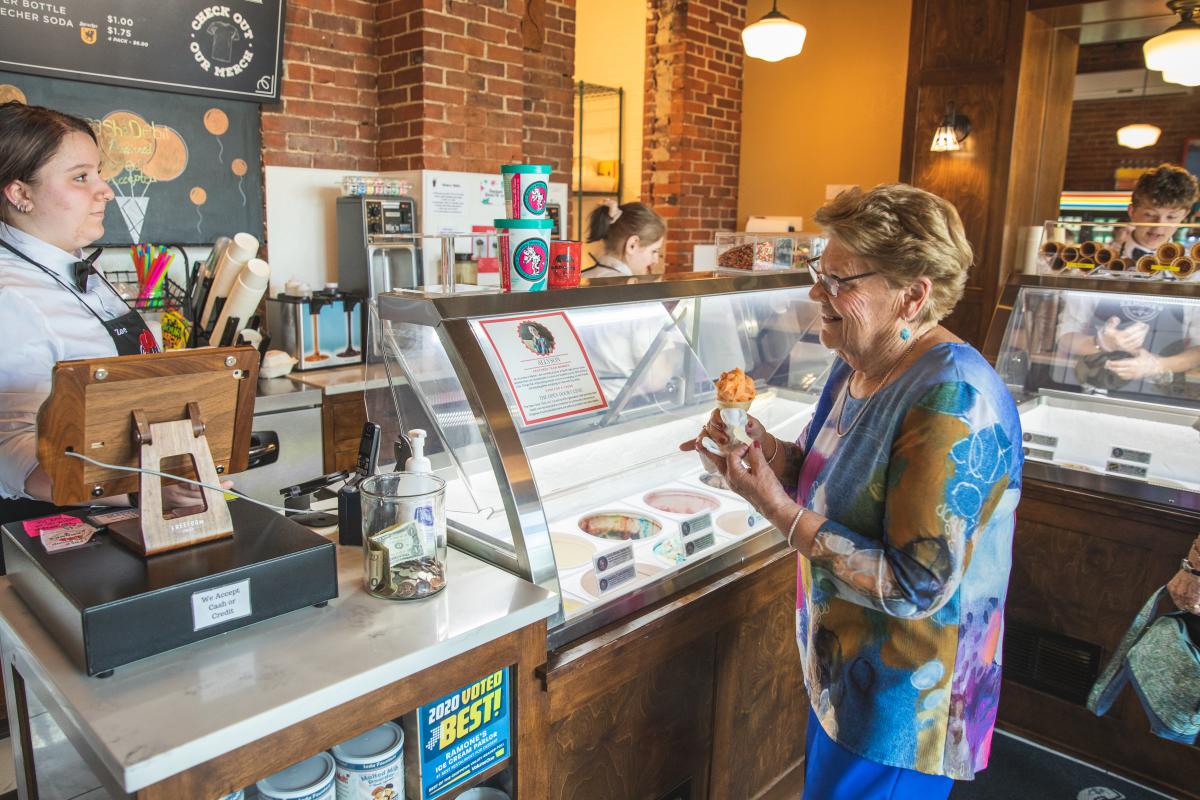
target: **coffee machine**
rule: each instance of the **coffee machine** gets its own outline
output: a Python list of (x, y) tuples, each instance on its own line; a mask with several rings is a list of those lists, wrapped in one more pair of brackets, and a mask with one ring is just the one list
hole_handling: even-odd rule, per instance
[(419, 232), (416, 200), (407, 196), (356, 195), (338, 197), (336, 209), (338, 256), (338, 289), (368, 298), (395, 289), (417, 288), (423, 282), (420, 240), (412, 237)]

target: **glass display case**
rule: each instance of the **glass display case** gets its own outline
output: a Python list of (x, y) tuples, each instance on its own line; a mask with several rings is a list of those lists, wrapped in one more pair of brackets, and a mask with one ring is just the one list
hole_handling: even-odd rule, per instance
[(1188, 282), (1105, 280), (1038, 275), (1021, 277), (1018, 283), (1008, 286), (992, 325), (986, 352), (996, 354), (996, 367), (1020, 405), (1027, 477), (1175, 507), (1200, 509), (1200, 284)]
[(801, 233), (740, 232), (717, 232), (714, 237), (716, 263), (718, 270), (783, 270), (804, 268), (807, 259), (819, 256), (827, 240), (823, 236)]
[(1038, 273), (1045, 275), (1068, 275), (1077, 277), (1147, 281), (1181, 281), (1200, 280), (1200, 225), (1182, 224), (1048, 221), (1044, 225), (1038, 255)]
[(599, 280), (584, 288), (532, 293), (455, 295), (405, 290), (378, 296), (372, 312), (373, 365), (388, 378), (386, 388), (368, 392), (368, 414), (402, 450), (405, 430), (424, 427), (429, 431), (427, 454), (447, 484), (446, 509), (452, 544), (560, 594), (562, 605), (549, 630), (552, 645), (564, 643), (782, 542), (780, 534), (679, 443), (695, 438), (715, 406), (714, 377), (737, 366), (753, 378), (758, 393), (749, 412), (780, 438), (796, 439), (812, 413), (834, 355), (818, 342), (819, 307), (808, 298), (809, 275), (795, 272), (724, 275), (698, 273)]

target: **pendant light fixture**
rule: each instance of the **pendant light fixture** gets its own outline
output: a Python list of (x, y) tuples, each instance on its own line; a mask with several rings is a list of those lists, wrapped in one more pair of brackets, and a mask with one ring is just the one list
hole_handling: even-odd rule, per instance
[(1189, 86), (1200, 86), (1200, 0), (1168, 0), (1167, 5), (1170, 10), (1180, 16), (1180, 22), (1144, 43), (1143, 50), (1147, 68), (1163, 72), (1163, 81)]
[[(1132, 149), (1141, 149), (1156, 144), (1161, 134), (1161, 129), (1154, 125), (1146, 123), (1132, 123), (1117, 130), (1117, 139), (1120, 146)], [(1146, 89), (1149, 72), (1147, 69), (1143, 76), (1142, 98), (1138, 116), (1144, 117)]]
[(777, 0), (773, 0), (772, 10), (758, 21), (746, 27), (741, 33), (746, 56), (770, 62), (775, 62), (798, 55), (802, 50), (807, 32), (805, 26), (791, 20), (777, 9)]

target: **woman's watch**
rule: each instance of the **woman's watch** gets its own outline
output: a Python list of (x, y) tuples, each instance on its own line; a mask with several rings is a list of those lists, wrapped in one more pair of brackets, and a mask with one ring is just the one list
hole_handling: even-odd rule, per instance
[(1200, 567), (1193, 565), (1186, 555), (1181, 561), (1180, 570), (1194, 576), (1200, 577)]

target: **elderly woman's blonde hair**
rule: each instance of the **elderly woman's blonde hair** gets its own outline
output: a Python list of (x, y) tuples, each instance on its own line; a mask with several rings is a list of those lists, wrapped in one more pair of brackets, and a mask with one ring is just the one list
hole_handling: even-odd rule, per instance
[(814, 220), (855, 255), (869, 262), (870, 268), (880, 273), (896, 288), (905, 287), (921, 276), (929, 278), (931, 286), (929, 297), (914, 321), (917, 326), (946, 317), (961, 299), (973, 257), (959, 214), (949, 202), (927, 191), (905, 184), (882, 184), (866, 192), (857, 188), (845, 191), (817, 211)]

